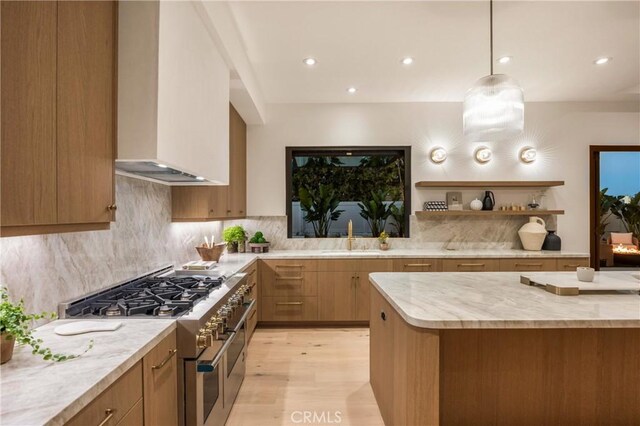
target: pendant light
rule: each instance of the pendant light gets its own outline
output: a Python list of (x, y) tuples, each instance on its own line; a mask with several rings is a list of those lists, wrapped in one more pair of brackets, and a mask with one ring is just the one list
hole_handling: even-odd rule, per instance
[(493, 141), (502, 140), (514, 137), (522, 133), (524, 126), (524, 98), (522, 89), (515, 80), (504, 74), (493, 74), (494, 63), (493, 54), (493, 0), (490, 1), (490, 74), (478, 80), (472, 88), (468, 90), (465, 96), (463, 110), (463, 134), (471, 141)]

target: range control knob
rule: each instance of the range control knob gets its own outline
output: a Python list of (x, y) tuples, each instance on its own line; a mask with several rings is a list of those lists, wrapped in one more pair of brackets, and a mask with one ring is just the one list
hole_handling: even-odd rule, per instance
[(210, 330), (203, 328), (199, 330), (199, 331), (196, 338), (198, 348), (205, 348), (212, 345), (212, 342), (213, 338)]

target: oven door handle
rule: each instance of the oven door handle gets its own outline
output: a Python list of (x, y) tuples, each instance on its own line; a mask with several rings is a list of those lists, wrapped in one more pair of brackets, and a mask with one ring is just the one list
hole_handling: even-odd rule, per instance
[(249, 314), (256, 304), (256, 300), (252, 300), (243, 314), (241, 318), (234, 329), (234, 333), (238, 331), (243, 325), (248, 317)]
[(235, 333), (231, 333), (231, 335), (227, 339), (220, 350), (217, 352), (215, 357), (210, 361), (198, 361), (196, 369), (198, 373), (209, 373), (214, 371), (218, 363), (219, 363), (229, 347), (234, 341), (236, 336)]

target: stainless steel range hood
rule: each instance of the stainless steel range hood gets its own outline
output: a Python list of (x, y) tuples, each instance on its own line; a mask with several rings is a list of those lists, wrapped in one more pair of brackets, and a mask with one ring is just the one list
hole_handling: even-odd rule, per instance
[(116, 169), (120, 174), (135, 177), (140, 177), (168, 184), (211, 184), (207, 180), (202, 177), (196, 176), (170, 167), (165, 165), (149, 161), (116, 161)]

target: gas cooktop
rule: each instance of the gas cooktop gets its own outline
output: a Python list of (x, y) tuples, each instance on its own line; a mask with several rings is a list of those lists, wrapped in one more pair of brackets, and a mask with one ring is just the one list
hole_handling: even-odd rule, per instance
[(164, 270), (154, 275), (142, 277), (102, 291), (71, 303), (65, 306), (64, 317), (83, 317), (90, 316), (107, 317), (132, 316), (176, 317), (186, 313), (199, 301), (208, 296), (210, 292), (222, 285), (225, 276), (214, 277), (201, 275), (181, 276), (166, 276), (168, 271)]

